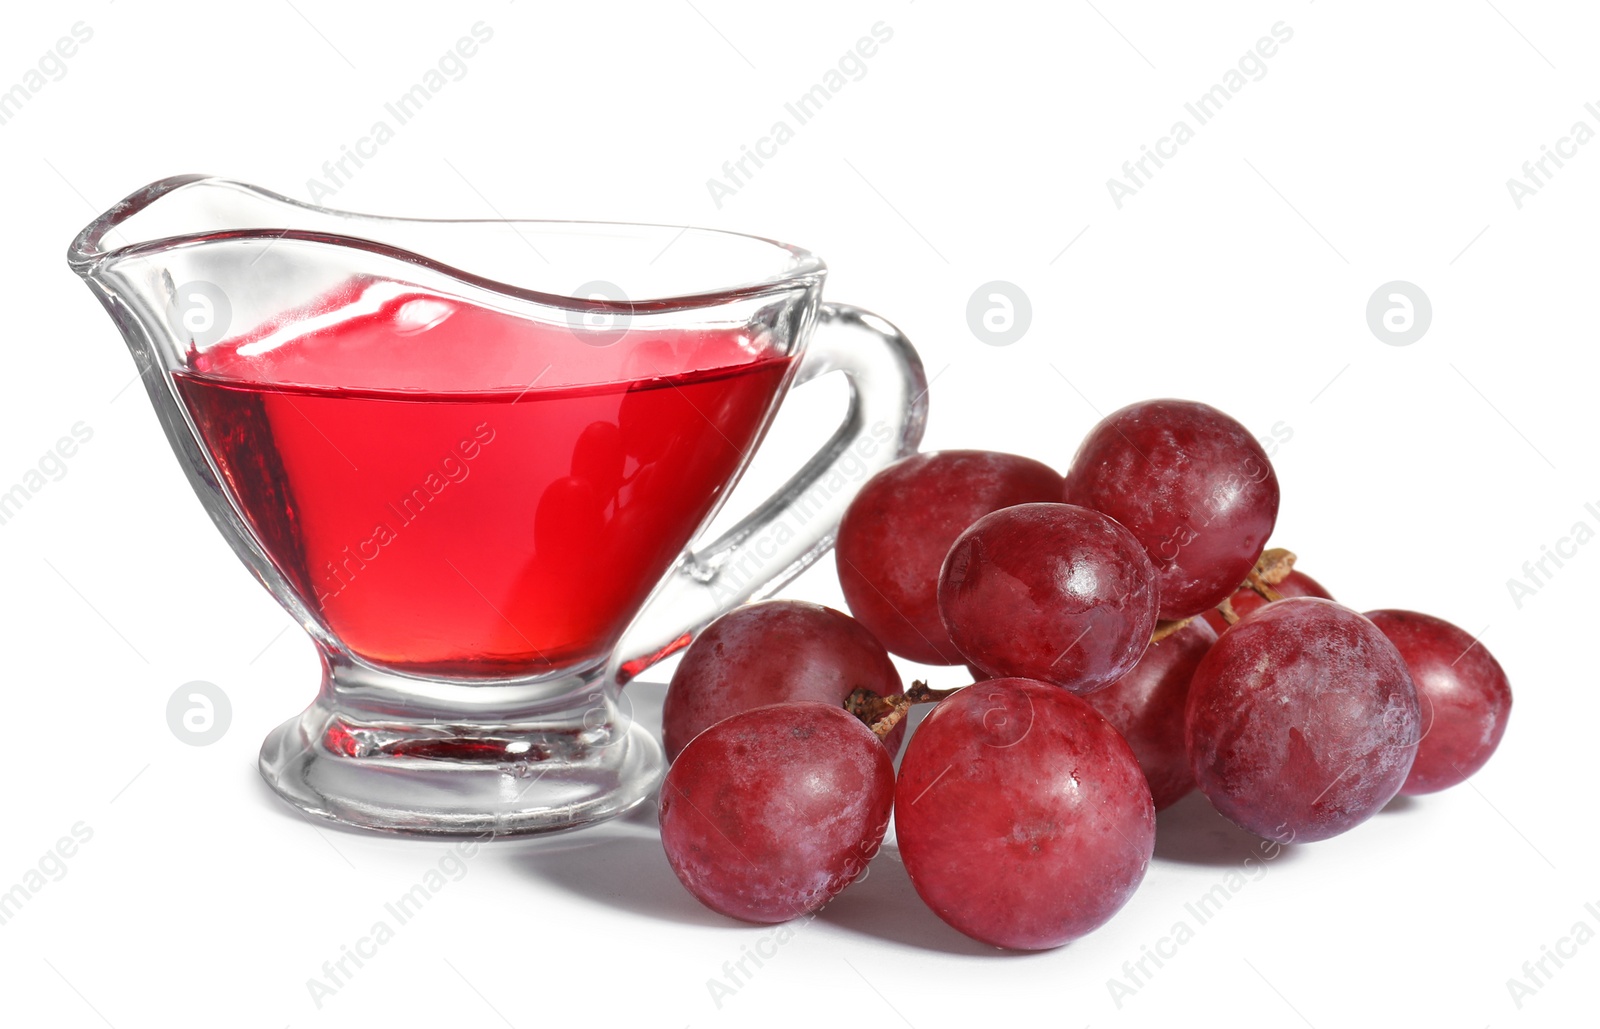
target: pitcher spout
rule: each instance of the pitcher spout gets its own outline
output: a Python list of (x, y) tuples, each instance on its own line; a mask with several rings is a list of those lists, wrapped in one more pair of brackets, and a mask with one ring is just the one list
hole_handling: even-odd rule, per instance
[[(727, 493), (669, 487), (680, 475), (728, 482), (737, 476), (797, 367), (798, 351), (817, 315), (824, 266), (805, 250), (739, 234), (681, 227), (572, 222), (390, 218), (328, 210), (233, 181), (194, 175), (165, 179), (134, 193), (83, 229), (68, 258), (117, 323), (175, 452), (214, 521), (247, 566), (330, 654), (392, 673), (483, 681), (566, 682), (577, 669), (600, 665), (682, 546)], [(453, 514), (445, 490), (469, 475), (482, 496), (490, 481), (503, 482), (505, 512), (478, 512), (473, 538), (496, 541), (501, 556), (479, 568), (441, 563), (434, 535)], [(591, 606), (549, 603), (576, 575), (570, 555), (584, 548), (605, 554), (613, 584)], [(629, 541), (620, 512), (647, 506), (673, 512), (649, 546)], [(586, 436), (570, 467), (550, 464), (542, 450), (577, 445)], [(369, 599), (415, 593), (394, 606)], [(668, 504), (670, 494), (690, 498), (680, 511)]]

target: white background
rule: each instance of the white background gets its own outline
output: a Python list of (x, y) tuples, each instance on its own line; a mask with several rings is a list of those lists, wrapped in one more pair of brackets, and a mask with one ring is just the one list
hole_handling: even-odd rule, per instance
[[(1600, 930), (1591, 776), (1599, 708), (1591, 649), (1600, 546), (1584, 546), (1518, 607), (1506, 582), (1595, 512), (1593, 297), (1600, 145), (1586, 146), (1518, 209), (1505, 183), (1600, 101), (1596, 13), (1586, 5), (1504, 0), (1424, 5), (1238, 2), (1221, 14), (1176, 4), (799, 4), (394, 4), (143, 4), (12, 6), (0, 36), (0, 90), (21, 78), (79, 20), (94, 37), (1, 131), (7, 309), (0, 489), (10, 488), (80, 420), (94, 437), (0, 532), (6, 677), (0, 891), (19, 881), (76, 822), (94, 836), (0, 933), (0, 1021), (7, 1025), (300, 1026), (400, 1020), (413, 1025), (1236, 1025), (1576, 1025), (1600, 1001), (1600, 942), (1585, 945), (1518, 1009), (1506, 982), (1583, 921)], [(1107, 986), (1248, 855), (1252, 844), (1193, 798), (1161, 818), (1157, 857), (1140, 892), (1106, 928), (1057, 952), (1007, 956), (967, 941), (921, 907), (892, 851), (718, 1007), (706, 983), (770, 933), (702, 910), (676, 883), (658, 847), (652, 807), (597, 831), (491, 847), (319, 1009), (305, 985), (446, 854), (446, 846), (313, 828), (268, 794), (252, 767), (260, 738), (312, 697), (318, 672), (310, 643), (233, 559), (180, 475), (112, 325), (62, 261), (68, 240), (92, 216), (143, 183), (181, 171), (222, 173), (295, 196), (480, 20), (493, 41), (329, 203), (378, 213), (601, 218), (721, 226), (795, 241), (829, 260), (829, 296), (881, 311), (917, 342), (933, 383), (926, 445), (1021, 451), (1063, 467), (1098, 414), (1152, 395), (1206, 399), (1266, 436), (1279, 422), (1293, 432), (1274, 457), (1284, 496), (1277, 540), (1349, 605), (1427, 609), (1478, 633), (1509, 671), (1517, 699), (1501, 751), (1472, 784), (1396, 807), (1344, 837), (1295, 849), (1271, 863), (1119, 1008)], [(1105, 185), (1229, 69), (1281, 20), (1294, 38), (1120, 210)], [(894, 37), (747, 185), (717, 207), (706, 186), (880, 20)], [(233, 701), (232, 728), (211, 747), (186, 746), (166, 726), (167, 697), (196, 678), (216, 682)], [(1363, 313), (1375, 288), (1397, 278), (1425, 289), (1435, 314), (1421, 341), (1399, 348), (1376, 339)], [(986, 346), (969, 330), (964, 309), (976, 286), (999, 278), (1027, 292), (1034, 320), (1017, 344)], [(799, 396), (761, 458), (766, 470), (793, 467), (816, 441)], [(787, 595), (841, 604), (831, 559), (792, 585)], [(660, 687), (636, 688), (640, 717), (659, 710)]]

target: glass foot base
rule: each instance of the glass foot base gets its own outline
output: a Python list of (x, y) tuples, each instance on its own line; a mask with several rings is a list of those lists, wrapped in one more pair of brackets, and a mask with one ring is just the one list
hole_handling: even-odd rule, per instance
[(654, 791), (665, 765), (662, 749), (648, 730), (630, 721), (596, 726), (581, 723), (561, 728), (501, 726), (464, 733), (461, 726), (354, 722), (330, 706), (323, 696), (298, 717), (276, 728), (263, 743), (259, 764), (262, 777), (286, 801), (310, 815), (349, 826), (408, 835), (451, 836), (518, 836), (570, 830), (624, 814)]

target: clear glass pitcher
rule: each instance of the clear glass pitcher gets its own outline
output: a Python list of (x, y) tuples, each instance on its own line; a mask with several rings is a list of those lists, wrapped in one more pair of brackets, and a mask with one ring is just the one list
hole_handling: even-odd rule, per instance
[[(230, 180), (183, 175), (146, 186), (95, 220), (72, 243), (68, 261), (108, 310), (130, 348), (169, 440), (206, 510), (242, 561), (315, 640), (325, 671), (317, 699), (265, 740), (261, 775), (287, 801), (316, 816), (371, 829), (428, 834), (525, 834), (576, 827), (619, 814), (649, 795), (664, 763), (658, 743), (627, 716), (621, 685), (732, 606), (773, 591), (827, 552), (848, 500), (871, 473), (916, 448), (925, 422), (925, 378), (914, 350), (893, 326), (866, 311), (821, 302), (825, 265), (799, 248), (741, 234), (686, 227), (578, 222), (383, 218), (321, 209)], [(832, 437), (779, 491), (717, 540), (697, 540), (741, 474), (790, 386), (838, 370), (851, 386), (847, 416)]]

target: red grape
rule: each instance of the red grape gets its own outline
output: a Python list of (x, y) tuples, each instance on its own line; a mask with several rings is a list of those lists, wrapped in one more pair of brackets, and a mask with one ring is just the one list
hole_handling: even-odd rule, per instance
[(1122, 907), (1144, 877), (1153, 850), (1155, 822), (1149, 791), (1134, 755), (1120, 735), (1084, 701), (1052, 685), (1030, 679), (1008, 678), (976, 683), (940, 703), (922, 722), (904, 754), (895, 797), (895, 824), (900, 855), (918, 895), (949, 925), (982, 942), (1015, 950), (1057, 947), (1100, 926)]
[(1204, 620), (1195, 619), (1157, 642), (1152, 642), (1132, 671), (1108, 687), (1085, 698), (1128, 742), (1149, 784), (1154, 806), (1158, 811), (1174, 803), (1195, 787), (1186, 749), (1183, 717), (1190, 683), (1197, 667), (1218, 636)]
[(1278, 842), (1310, 842), (1341, 834), (1370, 817), (1398, 792), (1412, 765), (1421, 729), (1417, 695), (1399, 651), (1370, 620), (1333, 602), (1316, 598), (1290, 598), (1263, 606), (1225, 632), (1203, 658), (1193, 678), (1186, 709), (1187, 748), (1197, 783), (1219, 812), (1244, 829)]
[(1147, 551), (1159, 575), (1162, 619), (1178, 619), (1198, 614), (1232, 594), (1254, 566), (1276, 521), (1280, 487), (1262, 445), (1237, 421), (1206, 404), (1177, 400), (1153, 400), (1125, 407), (1099, 422), (1082, 443), (1068, 472), (1063, 500), (1104, 512), (1130, 530)]
[[(746, 605), (723, 615), (704, 630), (686, 650), (672, 678), (663, 707), (663, 742), (669, 760), (674, 759), (696, 734), (724, 718), (748, 708), (786, 701), (815, 701), (840, 705), (853, 690), (863, 687), (885, 697), (903, 692), (899, 673), (884, 648), (860, 623), (839, 611), (817, 604), (781, 599)], [(883, 739), (891, 754), (897, 753), (903, 736), (903, 723)]]
[(1416, 759), (1400, 792), (1410, 795), (1430, 793), (1459, 784), (1480, 769), (1494, 752), (1503, 736), (1512, 702), (1510, 686), (1503, 669), (1487, 649), (1459, 627), (1429, 615), (1404, 610), (1379, 610), (1366, 614), (1396, 646), (1410, 672), (1419, 696), (1423, 729)]
[(1154, 569), (1136, 539), (1124, 528), (1102, 513), (1065, 504), (1035, 503), (1010, 507), (984, 516), (959, 536), (945, 561), (938, 589), (939, 608), (951, 638), (968, 661), (991, 676), (1022, 676), (1050, 681), (1077, 693), (1087, 693), (1110, 684), (1131, 670), (1150, 642), (1158, 604)]
[[(1313, 578), (1297, 570), (1291, 570), (1284, 578), (1272, 587), (1284, 597), (1308, 596), (1332, 600), (1332, 595)], [(1243, 585), (1229, 600), (1234, 613), (1241, 619), (1267, 602), (1256, 589)], [(1216, 607), (1206, 609), (1202, 616), (1218, 634), (1226, 630), (1228, 624)]]
[(759, 923), (781, 922), (817, 910), (862, 874), (886, 832), (894, 794), (893, 760), (870, 729), (840, 706), (811, 702), (789, 702), (747, 710), (719, 722), (695, 737), (668, 770), (660, 794), (660, 834), (670, 864), (684, 886), (705, 905), (728, 916)]
[(936, 596), (940, 568), (956, 536), (983, 515), (1017, 503), (1059, 501), (1063, 478), (1050, 467), (1025, 457), (989, 451), (958, 450), (915, 454), (888, 467), (869, 480), (851, 504), (840, 526), (836, 547), (837, 572), (849, 609), (894, 653), (927, 664), (960, 664), (963, 656), (950, 641), (939, 615)]

